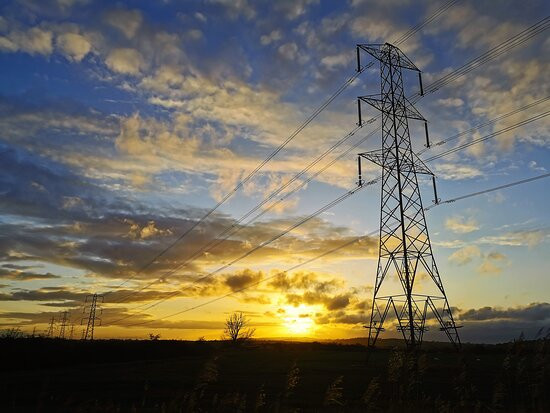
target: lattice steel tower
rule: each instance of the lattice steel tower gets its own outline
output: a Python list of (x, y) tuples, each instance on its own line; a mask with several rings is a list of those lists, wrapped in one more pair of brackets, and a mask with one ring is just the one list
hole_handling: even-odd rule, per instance
[[(381, 91), (379, 95), (362, 96), (358, 98), (359, 123), (362, 124), (361, 113), (362, 101), (381, 111), (382, 131), (382, 149), (359, 154), (359, 185), (363, 184), (361, 173), (361, 158), (367, 159), (382, 168), (382, 183), (379, 255), (369, 329), (369, 345), (374, 346), (391, 309), (395, 315), (399, 329), (409, 348), (419, 346), (427, 329), (426, 319), (434, 317), (453, 345), (460, 346), (460, 339), (433, 255), (427, 227), (417, 178), (417, 174), (427, 174), (432, 176), (436, 201), (438, 202), (434, 175), (412, 150), (408, 119), (416, 119), (424, 122), (426, 134), (426, 144), (429, 148), (427, 122), (405, 96), (402, 71), (406, 69), (418, 72), (421, 92), (422, 86), (420, 71), (404, 54), (400, 49), (386, 42), (385, 44), (357, 45), (357, 65), (361, 69), (360, 57), (365, 52), (380, 61)], [(421, 278), (426, 278), (422, 283), (417, 282)]]
[(55, 326), (55, 318), (52, 316), (49, 323), (48, 327), (46, 331), (46, 337), (53, 338), (54, 334)]
[(66, 328), (68, 325), (68, 312), (66, 311), (65, 310), (62, 314), (62, 316), (60, 324), (59, 334), (59, 338), (64, 339), (65, 337)]
[(94, 330), (97, 324), (99, 327), (101, 324), (101, 318), (98, 316), (102, 314), (102, 309), (98, 305), (98, 300), (103, 303), (103, 295), (94, 294), (86, 296), (85, 303), (90, 303), (85, 306), (84, 312), (88, 311), (88, 317), (81, 320), (81, 326), (87, 319), (87, 324), (86, 328), (83, 332), (82, 340), (88, 340), (86, 339), (93, 340), (94, 338)]

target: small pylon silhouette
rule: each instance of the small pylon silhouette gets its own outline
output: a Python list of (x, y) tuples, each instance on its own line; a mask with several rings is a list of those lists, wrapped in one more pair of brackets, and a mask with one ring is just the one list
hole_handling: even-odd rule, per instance
[(55, 318), (52, 316), (46, 332), (46, 337), (52, 338), (54, 334), (55, 324)]
[(97, 304), (98, 300), (103, 303), (103, 296), (96, 294), (91, 294), (86, 297), (85, 302), (86, 304), (83, 311), (84, 313), (88, 312), (88, 317), (82, 318), (81, 325), (83, 325), (85, 320), (87, 320), (86, 327), (83, 333), (83, 340), (94, 340), (94, 331), (95, 327), (101, 325), (101, 318), (98, 316), (102, 314), (102, 310)]
[(59, 333), (58, 337), (62, 339), (66, 338), (65, 337), (65, 331), (68, 324), (67, 321), (68, 321), (67, 316), (68, 318), (68, 313), (69, 312), (65, 311), (62, 313), (62, 317), (61, 319)]

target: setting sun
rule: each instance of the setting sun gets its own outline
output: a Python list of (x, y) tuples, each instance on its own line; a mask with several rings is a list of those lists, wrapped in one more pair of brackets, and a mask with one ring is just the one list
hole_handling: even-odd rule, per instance
[(282, 318), (284, 327), (292, 334), (298, 334), (311, 333), (314, 322), (311, 316), (313, 312), (313, 308), (302, 304), (296, 307), (294, 306), (285, 306), (284, 308), (285, 312)]

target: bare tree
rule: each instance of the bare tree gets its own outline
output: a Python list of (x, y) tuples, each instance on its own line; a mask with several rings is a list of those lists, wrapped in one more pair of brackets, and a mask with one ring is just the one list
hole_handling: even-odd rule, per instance
[(226, 320), (225, 325), (223, 336), (224, 339), (229, 339), (233, 342), (241, 341), (245, 341), (251, 338), (255, 332), (255, 329), (251, 328), (247, 328), (249, 324), (249, 320), (244, 316), (242, 312), (235, 312), (229, 316)]

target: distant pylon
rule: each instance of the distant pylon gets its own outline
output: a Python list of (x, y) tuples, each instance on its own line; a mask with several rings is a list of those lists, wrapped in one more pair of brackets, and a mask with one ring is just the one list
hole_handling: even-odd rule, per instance
[(72, 323), (70, 324), (70, 328), (69, 339), (71, 340), (73, 339), (74, 329), (74, 323)]
[(103, 295), (93, 294), (87, 296), (85, 300), (86, 304), (83, 311), (84, 313), (88, 312), (88, 317), (82, 318), (81, 325), (87, 320), (86, 328), (83, 332), (83, 336), (82, 339), (87, 340), (94, 340), (94, 329), (96, 325), (99, 326), (101, 325), (101, 319), (97, 316), (102, 314), (102, 309), (98, 307), (97, 303), (99, 298), (103, 303)]
[[(423, 94), (420, 71), (399, 48), (386, 43), (370, 45), (363, 44), (357, 45), (357, 62), (359, 71), (361, 53), (365, 52), (380, 61), (381, 91), (379, 95), (362, 96), (358, 98), (358, 116), (361, 125), (361, 103), (366, 103), (381, 111), (382, 135), (382, 149), (359, 154), (358, 162), (359, 172), (359, 185), (363, 184), (361, 173), (361, 158), (366, 159), (382, 167), (382, 184), (379, 255), (370, 322), (368, 342), (370, 346), (374, 346), (390, 310), (395, 314), (398, 330), (402, 335), (408, 347), (417, 347), (421, 345), (424, 333), (427, 329), (426, 319), (434, 316), (440, 327), (454, 345), (460, 346), (460, 339), (433, 255), (424, 213), (417, 177), (417, 173), (431, 175), (434, 185), (435, 203), (438, 203), (434, 175), (412, 150), (408, 119), (424, 121), (426, 136), (426, 146), (429, 147), (427, 122), (405, 96), (403, 83), (402, 68), (418, 72), (421, 94)], [(420, 295), (417, 280), (425, 278)]]
[(46, 332), (46, 337), (52, 338), (54, 334), (54, 331), (55, 319), (52, 315), (47, 331)]
[(68, 324), (67, 321), (68, 312), (66, 311), (65, 310), (62, 314), (62, 315), (59, 332), (59, 338), (64, 339), (65, 337), (65, 330)]

